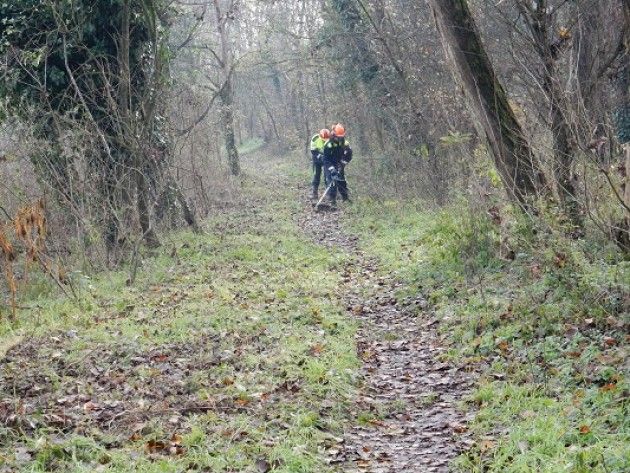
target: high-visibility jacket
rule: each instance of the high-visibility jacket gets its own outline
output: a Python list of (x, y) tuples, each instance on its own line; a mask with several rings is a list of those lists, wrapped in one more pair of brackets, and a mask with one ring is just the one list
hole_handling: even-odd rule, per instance
[(326, 142), (319, 134), (315, 134), (311, 139), (310, 146), (311, 151), (316, 151), (322, 154), (323, 154), (324, 150), (324, 146)]

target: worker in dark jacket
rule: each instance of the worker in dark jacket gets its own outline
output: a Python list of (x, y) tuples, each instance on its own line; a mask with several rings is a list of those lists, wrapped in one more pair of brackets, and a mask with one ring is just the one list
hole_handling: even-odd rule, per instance
[(312, 158), (313, 173), (312, 186), (312, 199), (317, 200), (318, 198), (318, 191), (321, 179), (323, 160), (324, 146), (326, 142), (330, 137), (330, 131), (327, 129), (323, 129), (317, 134), (316, 134), (311, 138), (310, 147)]
[(352, 150), (348, 141), (345, 137), (345, 128), (340, 124), (336, 124), (330, 134), (330, 139), (324, 144), (324, 156), (323, 160), (326, 184), (328, 186), (335, 182), (329, 192), (329, 197), (331, 205), (336, 205), (336, 195), (338, 189), (343, 201), (349, 201), (347, 185), (345, 178), (345, 166), (352, 160)]

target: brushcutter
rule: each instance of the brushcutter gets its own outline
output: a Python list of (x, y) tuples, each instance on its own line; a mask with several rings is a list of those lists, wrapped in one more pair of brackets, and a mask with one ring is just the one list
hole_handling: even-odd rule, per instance
[(319, 211), (320, 207), (323, 208), (332, 208), (328, 205), (322, 203), (332, 188), (336, 187), (336, 183), (346, 181), (342, 177), (337, 169), (331, 166), (329, 170), (331, 174), (331, 183), (327, 187), (322, 195), (318, 201), (314, 206), (314, 211)]

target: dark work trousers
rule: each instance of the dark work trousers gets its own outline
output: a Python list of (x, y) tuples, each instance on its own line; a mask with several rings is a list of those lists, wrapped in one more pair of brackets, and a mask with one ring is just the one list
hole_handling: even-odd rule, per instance
[[(329, 192), (329, 196), (332, 201), (336, 200), (337, 189), (343, 200), (348, 200), (348, 193), (347, 184), (345, 178), (345, 170), (343, 164), (339, 164), (333, 167), (338, 171), (338, 179), (333, 187), (332, 186)], [(333, 180), (333, 172), (328, 169), (332, 166), (325, 164), (325, 171), (324, 169), (326, 186), (330, 186)]]
[(317, 150), (311, 150), (312, 157), (313, 173), (312, 186), (314, 191), (318, 190), (321, 181), (322, 169), (322, 164), (323, 166), (321, 155)]

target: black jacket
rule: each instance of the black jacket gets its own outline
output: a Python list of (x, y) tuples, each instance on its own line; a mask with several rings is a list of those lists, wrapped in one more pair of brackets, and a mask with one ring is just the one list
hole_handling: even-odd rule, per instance
[(340, 165), (341, 161), (350, 162), (352, 158), (352, 150), (348, 142), (345, 138), (331, 138), (324, 146), (324, 166), (334, 166), (336, 167)]

